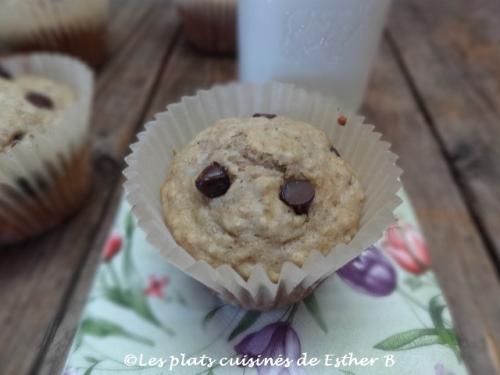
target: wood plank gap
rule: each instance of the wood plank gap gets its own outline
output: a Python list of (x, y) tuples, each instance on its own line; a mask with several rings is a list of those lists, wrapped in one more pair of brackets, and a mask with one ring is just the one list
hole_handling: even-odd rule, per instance
[(496, 270), (497, 277), (500, 281), (500, 260), (495, 249), (495, 245), (485, 228), (478, 214), (470, 202), (470, 193), (453, 162), (452, 157), (447, 150), (443, 139), (436, 126), (435, 122), (430, 113), (421, 94), (420, 93), (410, 72), (400, 52), (394, 39), (388, 30), (384, 36), (407, 83), (412, 96), (425, 121), (429, 128), (431, 133), (436, 140), (439, 149), (448, 166), (452, 177), (457, 186), (468, 213), (481, 238), (483, 244), (487, 251)]
[[(150, 114), (150, 110), (161, 84), (163, 74), (169, 65), (170, 59), (173, 55), (176, 46), (179, 42), (181, 38), (182, 30), (182, 26), (179, 26), (176, 31), (172, 40), (168, 47), (167, 52), (164, 57), (161, 63), (162, 69), (160, 69), (155, 77), (155, 80), (145, 102), (144, 110), (141, 113), (141, 119), (135, 128), (136, 132), (136, 136), (142, 129), (148, 119), (148, 115)], [(131, 140), (131, 144), (135, 142), (136, 138)]]

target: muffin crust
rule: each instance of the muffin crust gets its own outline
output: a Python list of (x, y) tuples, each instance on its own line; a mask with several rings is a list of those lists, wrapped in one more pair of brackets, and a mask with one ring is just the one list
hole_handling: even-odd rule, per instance
[[(302, 267), (311, 251), (317, 250), (325, 254), (336, 244), (349, 242), (357, 231), (364, 195), (360, 184), (352, 168), (332, 151), (330, 141), (324, 133), (309, 124), (279, 117), (233, 118), (220, 120), (216, 125), (202, 132), (177, 154), (171, 165), (161, 193), (166, 224), (176, 241), (196, 259), (204, 260), (215, 267), (225, 264), (231, 265), (243, 278), (248, 278), (254, 265), (262, 263), (272, 281), (277, 282), (283, 263), (290, 261)], [(213, 163), (219, 163), (227, 172), (231, 182), (229, 189), (221, 196), (209, 198), (202, 194), (195, 185), (195, 181), (202, 171)], [(314, 198), (306, 213), (300, 214), (280, 198), (280, 190), (289, 179), (308, 181), (314, 186)]]

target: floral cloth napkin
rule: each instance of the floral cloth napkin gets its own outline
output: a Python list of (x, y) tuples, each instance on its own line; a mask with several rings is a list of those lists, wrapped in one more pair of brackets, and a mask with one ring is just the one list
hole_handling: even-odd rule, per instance
[(264, 313), (242, 310), (221, 302), (203, 286), (171, 266), (146, 242), (144, 233), (136, 228), (128, 203), (121, 203), (112, 232), (103, 250), (102, 260), (64, 370), (63, 375), (136, 374), (186, 374), (209, 375), (236, 374), (280, 375), (293, 374), (342, 374), (347, 375), (376, 374), (457, 375), (466, 373), (448, 309), (434, 275), (429, 269), (429, 255), (411, 207), (405, 195), (401, 193), (405, 203), (398, 210), (398, 223), (387, 230), (382, 239), (327, 280), (308, 299), (287, 308)]

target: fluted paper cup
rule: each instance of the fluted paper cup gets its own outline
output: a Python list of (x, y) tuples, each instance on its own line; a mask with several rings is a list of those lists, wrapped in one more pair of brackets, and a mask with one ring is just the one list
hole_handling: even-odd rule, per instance
[[(374, 132), (374, 127), (363, 123), (363, 118), (343, 112), (334, 99), (306, 91), (289, 84), (270, 83), (261, 85), (243, 84), (233, 84), (215, 87), (207, 91), (200, 91), (196, 96), (183, 98), (180, 103), (169, 105), (166, 112), (158, 113), (154, 120), (146, 125), (146, 130), (138, 135), (139, 141), (132, 145), (132, 154), (126, 158), (128, 166), (124, 173), (127, 178), (125, 185), (126, 195), (138, 220), (138, 225), (146, 232), (148, 241), (162, 253), (168, 261), (211, 289), (228, 302), (249, 309), (267, 310), (296, 302), (309, 294), (319, 283), (380, 238), (385, 228), (395, 221), (393, 211), (401, 203), (396, 194), (401, 186), (399, 179), (401, 171), (395, 164), (397, 157), (389, 150), (390, 144), (380, 140), (381, 134)], [(220, 119), (231, 117), (248, 117), (260, 112), (277, 114), (309, 123), (325, 131), (336, 148), (357, 173), (365, 193), (365, 199), (358, 231), (349, 244), (335, 245), (327, 255), (314, 250), (301, 268), (290, 262), (284, 263), (278, 283), (272, 282), (261, 264), (256, 264), (249, 278), (245, 280), (227, 264), (216, 268), (203, 261), (195, 259), (175, 241), (165, 224), (160, 192), (176, 150), (183, 148), (194, 136)], [(337, 121), (341, 115), (347, 118), (346, 126), (340, 126)]]
[(88, 188), (90, 169), (88, 135), (93, 94), (94, 81), (93, 74), (87, 66), (76, 59), (54, 54), (29, 54), (0, 60), (0, 64), (13, 76), (29, 74), (47, 78), (63, 84), (72, 89), (76, 95), (76, 101), (51, 123), (43, 125), (43, 130), (30, 133), (14, 146), (9, 147), (0, 152), (0, 245), (16, 242), (38, 234), (55, 225), (72, 213), (81, 203)]
[(103, 62), (106, 55), (106, 21), (109, 4), (107, 0), (4, 0), (2, 4), (2, 9), (0, 13), (0, 41), (18, 51), (50, 51), (66, 53), (81, 58), (93, 66), (98, 66)]

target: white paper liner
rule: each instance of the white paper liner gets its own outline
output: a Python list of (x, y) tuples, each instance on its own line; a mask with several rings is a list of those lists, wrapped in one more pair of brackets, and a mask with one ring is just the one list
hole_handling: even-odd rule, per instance
[[(380, 140), (381, 134), (373, 131), (374, 126), (363, 124), (363, 117), (343, 113), (333, 98), (325, 97), (318, 93), (311, 93), (289, 84), (271, 83), (267, 84), (230, 84), (198, 92), (194, 97), (184, 97), (180, 103), (169, 105), (166, 111), (156, 115), (155, 120), (146, 124), (146, 130), (138, 135), (139, 141), (131, 146), (132, 152), (126, 159), (128, 166), (124, 173), (127, 178), (125, 185), (126, 195), (138, 220), (138, 225), (146, 232), (148, 241), (162, 253), (168, 261), (216, 292), (226, 301), (250, 309), (266, 310), (295, 302), (310, 293), (319, 283), (380, 238), (385, 228), (395, 221), (393, 212), (402, 201), (396, 194), (401, 187), (399, 177), (402, 172), (395, 164), (397, 156), (389, 150), (390, 144)], [(164, 222), (163, 208), (160, 195), (160, 191), (175, 150), (181, 149), (198, 133), (224, 117), (247, 117), (259, 112), (277, 114), (309, 123), (325, 131), (340, 154), (356, 171), (365, 192), (365, 201), (358, 231), (350, 243), (335, 246), (326, 257), (317, 250), (311, 253), (306, 263), (301, 268), (290, 262), (284, 263), (278, 283), (272, 283), (261, 264), (255, 266), (248, 280), (244, 279), (227, 264), (215, 269), (204, 261), (196, 260), (175, 242)], [(348, 119), (346, 126), (337, 125), (339, 115), (345, 115)]]
[[(54, 202), (36, 202), (37, 197), (33, 197), (29, 202), (13, 200), (7, 191), (13, 192), (22, 197), (26, 195), (18, 184), (19, 179), (23, 179), (33, 186), (39, 185), (38, 177), (47, 182), (50, 190), (55, 174), (63, 174), (73, 166), (67, 164), (74, 160), (78, 161), (73, 168), (85, 167), (81, 159), (87, 157), (88, 149), (88, 134), (94, 88), (94, 77), (90, 69), (78, 60), (58, 54), (30, 54), (0, 59), (1, 65), (14, 76), (25, 74), (30, 74), (51, 79), (70, 87), (76, 94), (76, 101), (51, 123), (43, 125), (27, 135), (13, 147), (9, 147), (0, 153), (0, 201), (10, 209), (0, 212), (0, 220), (17, 221), (18, 227), (27, 229), (22, 233), (33, 232), (40, 232), (45, 223), (34, 220), (35, 213), (29, 211), (40, 206), (57, 209), (66, 198), (72, 201), (72, 197), (53, 197), (45, 195), (44, 199), (54, 198)], [(78, 174), (79, 170), (75, 170), (73, 180), (66, 182), (62, 193), (69, 194), (72, 189), (81, 193), (81, 178)], [(7, 234), (5, 228), (0, 228), (0, 243), (11, 240), (12, 235)]]
[(184, 30), (190, 42), (191, 42), (199, 48), (204, 50), (225, 53), (234, 52), (236, 45), (236, 14), (237, 0), (173, 0), (184, 21)]
[(8, 0), (3, 3), (0, 13), (0, 41), (15, 49), (30, 50), (58, 51), (68, 53), (84, 59), (93, 65), (99, 65), (105, 57), (105, 28), (109, 5), (109, 0), (64, 0), (60, 1), (48, 0)]

